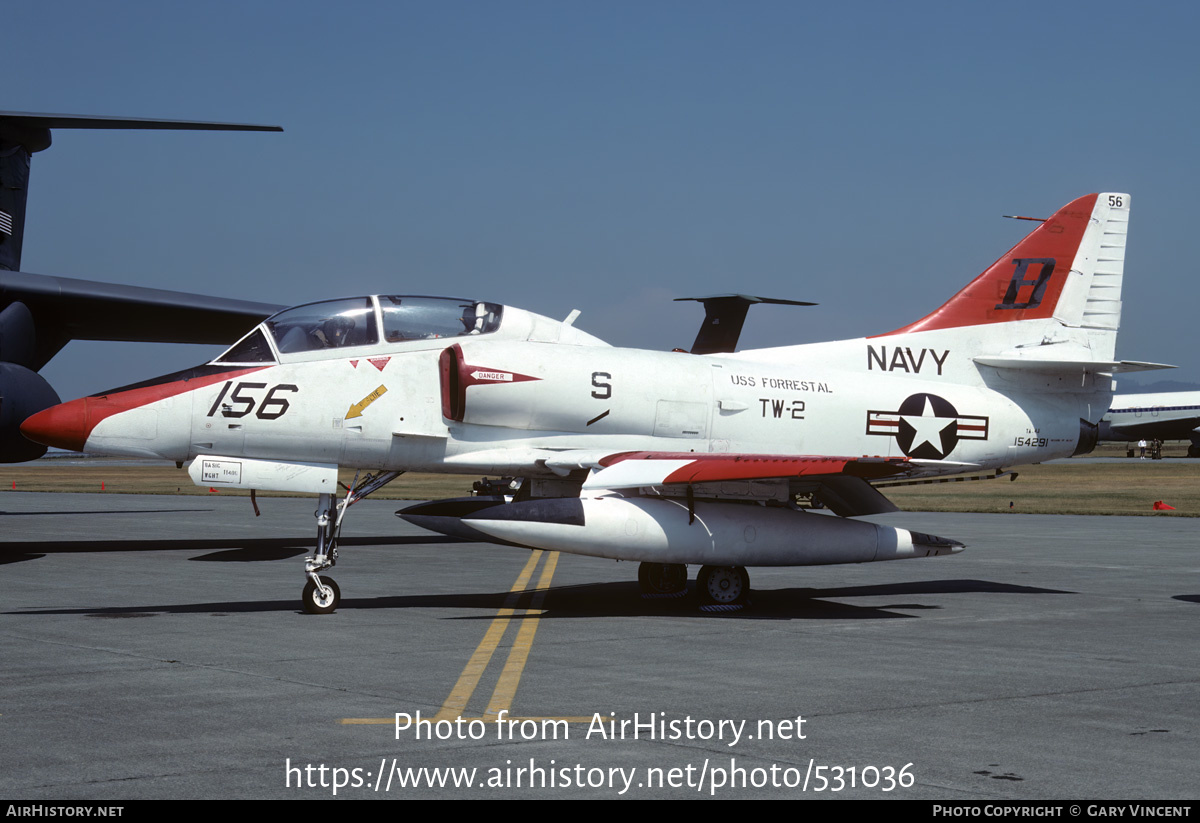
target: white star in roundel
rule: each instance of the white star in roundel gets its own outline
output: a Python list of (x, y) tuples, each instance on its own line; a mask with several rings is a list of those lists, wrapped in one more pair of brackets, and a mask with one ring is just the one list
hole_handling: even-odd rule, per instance
[(927, 395), (921, 416), (906, 415), (901, 418), (912, 427), (915, 431), (911, 446), (906, 451), (911, 454), (927, 443), (940, 455), (944, 455), (942, 432), (953, 423), (957, 421), (956, 417), (946, 418), (937, 416)]

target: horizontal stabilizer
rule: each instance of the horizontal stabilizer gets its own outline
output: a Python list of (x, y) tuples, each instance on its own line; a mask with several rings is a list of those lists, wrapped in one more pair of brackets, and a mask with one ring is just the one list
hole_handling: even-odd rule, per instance
[(909, 461), (915, 470), (912, 474), (919, 476), (944, 475), (950, 473), (959, 473), (979, 470), (983, 468), (981, 464), (968, 462), (926, 459), (918, 459), (914, 458)]
[(704, 304), (706, 316), (690, 351), (694, 354), (730, 353), (735, 351), (749, 307), (759, 303), (800, 306), (812, 306), (817, 304), (809, 302), (770, 298), (741, 294), (721, 294), (701, 297), (676, 298), (676, 302), (683, 301), (696, 301)]
[(1076, 374), (1084, 372), (1095, 373), (1114, 373), (1147, 371), (1176, 368), (1172, 365), (1137, 361), (1094, 361), (993, 357), (984, 356), (972, 358), (976, 363), (995, 368), (1054, 373), (1067, 373)]
[(0, 111), (0, 130), (6, 122), (34, 129), (51, 129), (55, 128), (82, 129), (196, 130), (217, 131), (258, 131), (283, 132), (283, 128), (273, 125), (249, 124), (222, 122), (120, 117), (97, 115), (75, 115)]
[(280, 126), (206, 121), (193, 121), (103, 116), (0, 111), (0, 270), (20, 271), (32, 155), (52, 146), (52, 129), (93, 129), (282, 132)]
[(706, 305), (711, 302), (722, 301), (728, 301), (750, 305), (758, 303), (804, 306), (814, 306), (818, 304), (812, 302), (773, 298), (733, 293), (696, 297), (675, 298), (675, 302), (692, 301), (700, 302)]

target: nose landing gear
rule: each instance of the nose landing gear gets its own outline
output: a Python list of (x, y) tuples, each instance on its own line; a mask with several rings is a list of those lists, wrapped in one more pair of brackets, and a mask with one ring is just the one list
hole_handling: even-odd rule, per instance
[(317, 544), (313, 555), (305, 558), (305, 573), (308, 579), (303, 590), (301, 604), (304, 612), (310, 614), (332, 614), (340, 604), (340, 588), (332, 578), (319, 576), (321, 572), (335, 565), (338, 557), (337, 545), (346, 511), (350, 506), (386, 485), (405, 472), (391, 471), (373, 475), (368, 475), (359, 483), (357, 474), (345, 497), (339, 503), (334, 494), (320, 494), (317, 511)]

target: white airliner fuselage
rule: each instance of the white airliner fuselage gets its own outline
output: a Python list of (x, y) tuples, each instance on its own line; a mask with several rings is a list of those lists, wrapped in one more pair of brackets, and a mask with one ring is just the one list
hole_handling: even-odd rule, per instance
[(1188, 457), (1200, 457), (1200, 392), (1194, 391), (1128, 394), (1114, 396), (1109, 410), (1100, 421), (1100, 440), (1105, 441), (1129, 442), (1147, 439), (1169, 440), (1186, 439), (1191, 441), (1188, 451)]

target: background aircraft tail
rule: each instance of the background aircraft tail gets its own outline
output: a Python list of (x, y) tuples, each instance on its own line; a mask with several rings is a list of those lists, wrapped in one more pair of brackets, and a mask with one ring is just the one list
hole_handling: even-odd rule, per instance
[(22, 437), (18, 427), (28, 416), (60, 402), (57, 394), (37, 371), (71, 339), (157, 340), (230, 343), (264, 317), (281, 308), (244, 301), (223, 300), (151, 289), (43, 276), (20, 272), (31, 155), (50, 147), (52, 128), (256, 131), (281, 131), (280, 127), (190, 121), (0, 112), (0, 463), (17, 462), (39, 458), (46, 448)]
[(20, 267), (31, 159), (32, 154), (49, 148), (52, 142), (51, 128), (82, 129), (199, 130), (242, 131), (281, 131), (280, 127), (245, 124), (81, 115), (63, 115), (0, 111), (0, 270), (19, 271)]
[(16, 123), (5, 121), (0, 117), (0, 269), (14, 271), (19, 270), (23, 237), (31, 153), (49, 145), (49, 134), (47, 130), (45, 145), (38, 144)]

